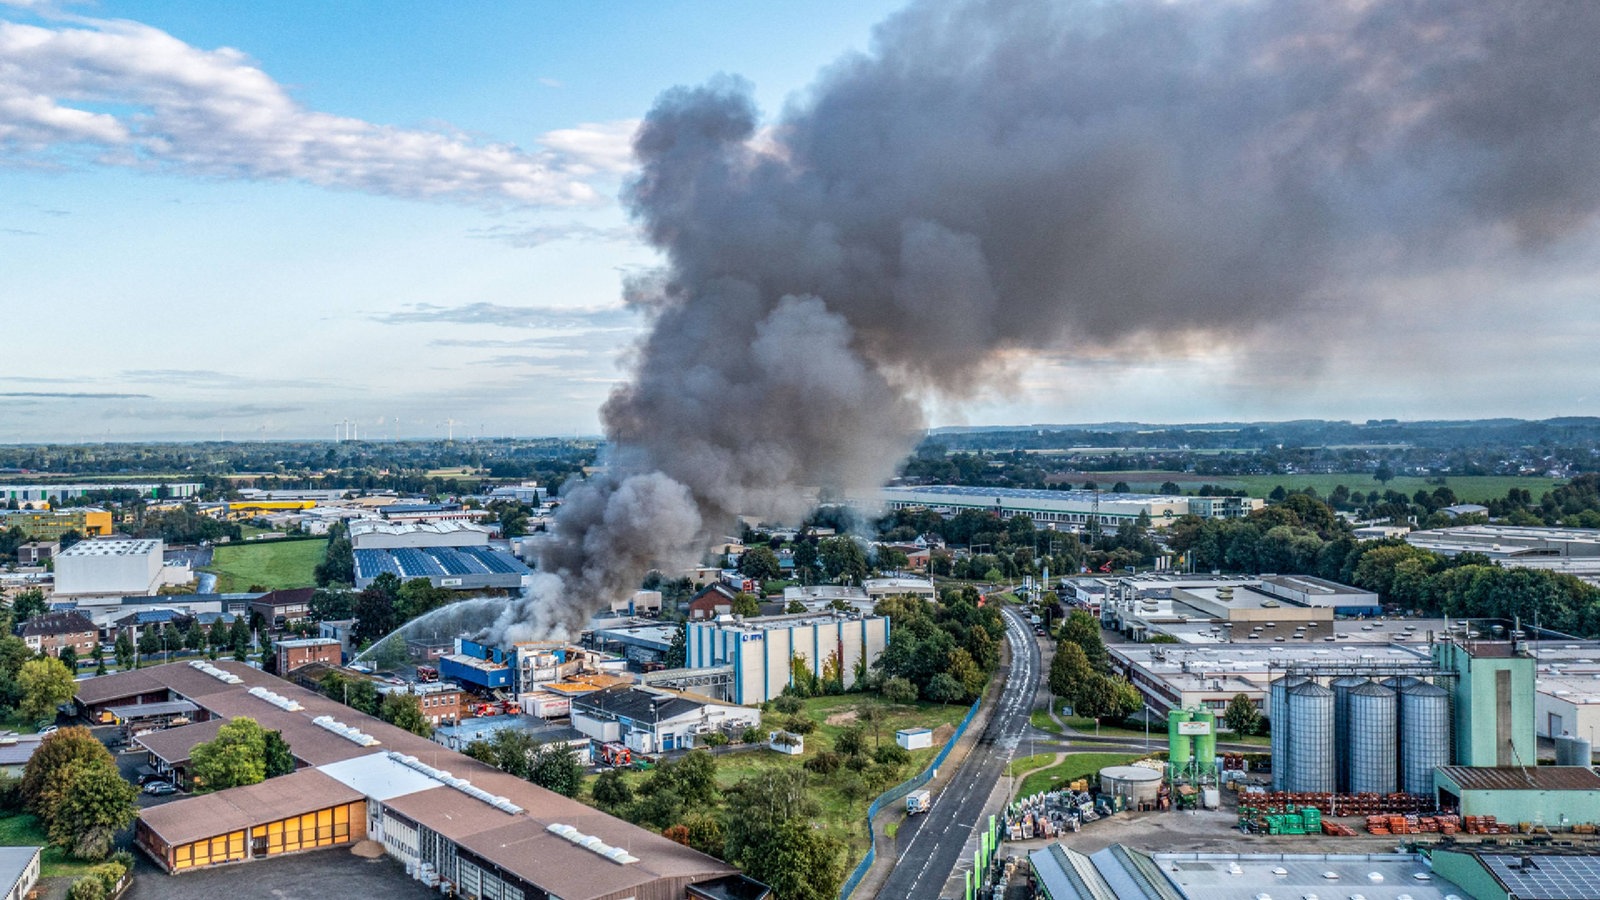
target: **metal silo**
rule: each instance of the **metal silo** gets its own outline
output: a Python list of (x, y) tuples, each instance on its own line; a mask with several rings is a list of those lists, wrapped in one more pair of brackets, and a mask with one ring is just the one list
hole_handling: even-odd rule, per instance
[(1175, 780), (1187, 769), (1191, 755), (1192, 737), (1180, 734), (1179, 724), (1190, 720), (1192, 712), (1182, 709), (1173, 709), (1168, 712), (1169, 744), (1169, 761), (1172, 776)]
[(1298, 792), (1331, 792), (1335, 790), (1334, 696), (1332, 691), (1314, 682), (1308, 681), (1286, 689), (1287, 701), (1293, 732), (1288, 755), (1287, 790)]
[(1334, 714), (1334, 726), (1335, 744), (1340, 750), (1336, 760), (1336, 779), (1339, 791), (1347, 791), (1350, 780), (1349, 757), (1343, 750), (1349, 746), (1350, 737), (1349, 718), (1349, 697), (1351, 689), (1370, 682), (1365, 678), (1347, 675), (1334, 679), (1330, 685), (1335, 697)]
[(1354, 793), (1395, 793), (1397, 785), (1397, 716), (1398, 698), (1394, 691), (1375, 683), (1367, 682), (1349, 690), (1346, 699), (1348, 706), (1348, 742), (1340, 745), (1340, 758), (1347, 761), (1348, 775), (1348, 791)]
[(1433, 769), (1450, 764), (1451, 708), (1449, 692), (1437, 686), (1419, 682), (1403, 688), (1399, 694), (1400, 758), (1400, 788), (1404, 793), (1430, 795), (1434, 792)]
[(1208, 734), (1194, 736), (1194, 755), (1202, 773), (1211, 772), (1216, 768), (1216, 715), (1209, 709), (1201, 708), (1194, 713), (1193, 721), (1206, 723), (1209, 727)]
[(1269, 698), (1270, 751), (1274, 790), (1286, 790), (1286, 776), (1289, 769), (1288, 756), (1291, 741), (1290, 716), (1286, 692), (1288, 688), (1309, 680), (1302, 676), (1284, 676), (1270, 683)]

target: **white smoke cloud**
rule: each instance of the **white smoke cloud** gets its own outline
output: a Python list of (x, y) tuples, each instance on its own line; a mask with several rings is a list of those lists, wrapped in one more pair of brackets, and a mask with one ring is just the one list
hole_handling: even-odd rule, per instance
[(0, 160), (29, 165), (109, 164), (209, 177), (299, 181), (320, 186), (408, 198), (464, 201), (499, 206), (568, 206), (597, 204), (604, 199), (591, 182), (625, 170), (633, 122), (589, 123), (545, 135), (542, 150), (530, 151), (506, 144), (471, 141), (459, 135), (393, 127), (307, 109), (237, 49), (198, 49), (160, 30), (134, 22), (79, 19), (76, 25), (35, 26), (0, 21)]

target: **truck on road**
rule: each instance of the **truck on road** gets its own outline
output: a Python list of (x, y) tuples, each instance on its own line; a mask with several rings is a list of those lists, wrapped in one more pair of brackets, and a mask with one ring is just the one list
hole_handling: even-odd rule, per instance
[(911, 791), (906, 797), (906, 812), (908, 816), (928, 812), (931, 807), (931, 792), (926, 789)]

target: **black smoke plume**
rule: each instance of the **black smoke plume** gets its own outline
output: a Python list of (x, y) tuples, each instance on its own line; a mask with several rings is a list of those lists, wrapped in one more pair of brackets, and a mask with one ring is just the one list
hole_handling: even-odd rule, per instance
[(1445, 0), (1288, 0), (1284, 2), (981, 0), (917, 3), (878, 27), (872, 52), (839, 60), (765, 132), (745, 86), (733, 78), (664, 93), (635, 138), (640, 172), (625, 198), (667, 266), (632, 294), (654, 325), (602, 415), (613, 448), (609, 473), (573, 491), (540, 555), (543, 583), (502, 620), (520, 635), (576, 628), (604, 601), (634, 588), (649, 566), (690, 561), (740, 513), (794, 521), (817, 487), (849, 492), (878, 485), (912, 444), (927, 399), (959, 400), (1003, 377), (1006, 360), (1029, 352), (1128, 346), (1193, 335), (1242, 335), (1301, 316), (1331, 331), (1364, 326), (1362, 286), (1376, 275), (1422, 273), (1486, 254), (1533, 255), (1593, 223), (1600, 191), (1600, 3)]

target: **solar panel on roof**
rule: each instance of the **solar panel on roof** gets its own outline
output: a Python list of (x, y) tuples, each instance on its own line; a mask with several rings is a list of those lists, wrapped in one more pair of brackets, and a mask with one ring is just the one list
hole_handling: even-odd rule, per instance
[(1517, 897), (1529, 900), (1590, 900), (1600, 896), (1600, 856), (1533, 856), (1531, 867), (1524, 868), (1519, 856), (1487, 856), (1483, 861)]

